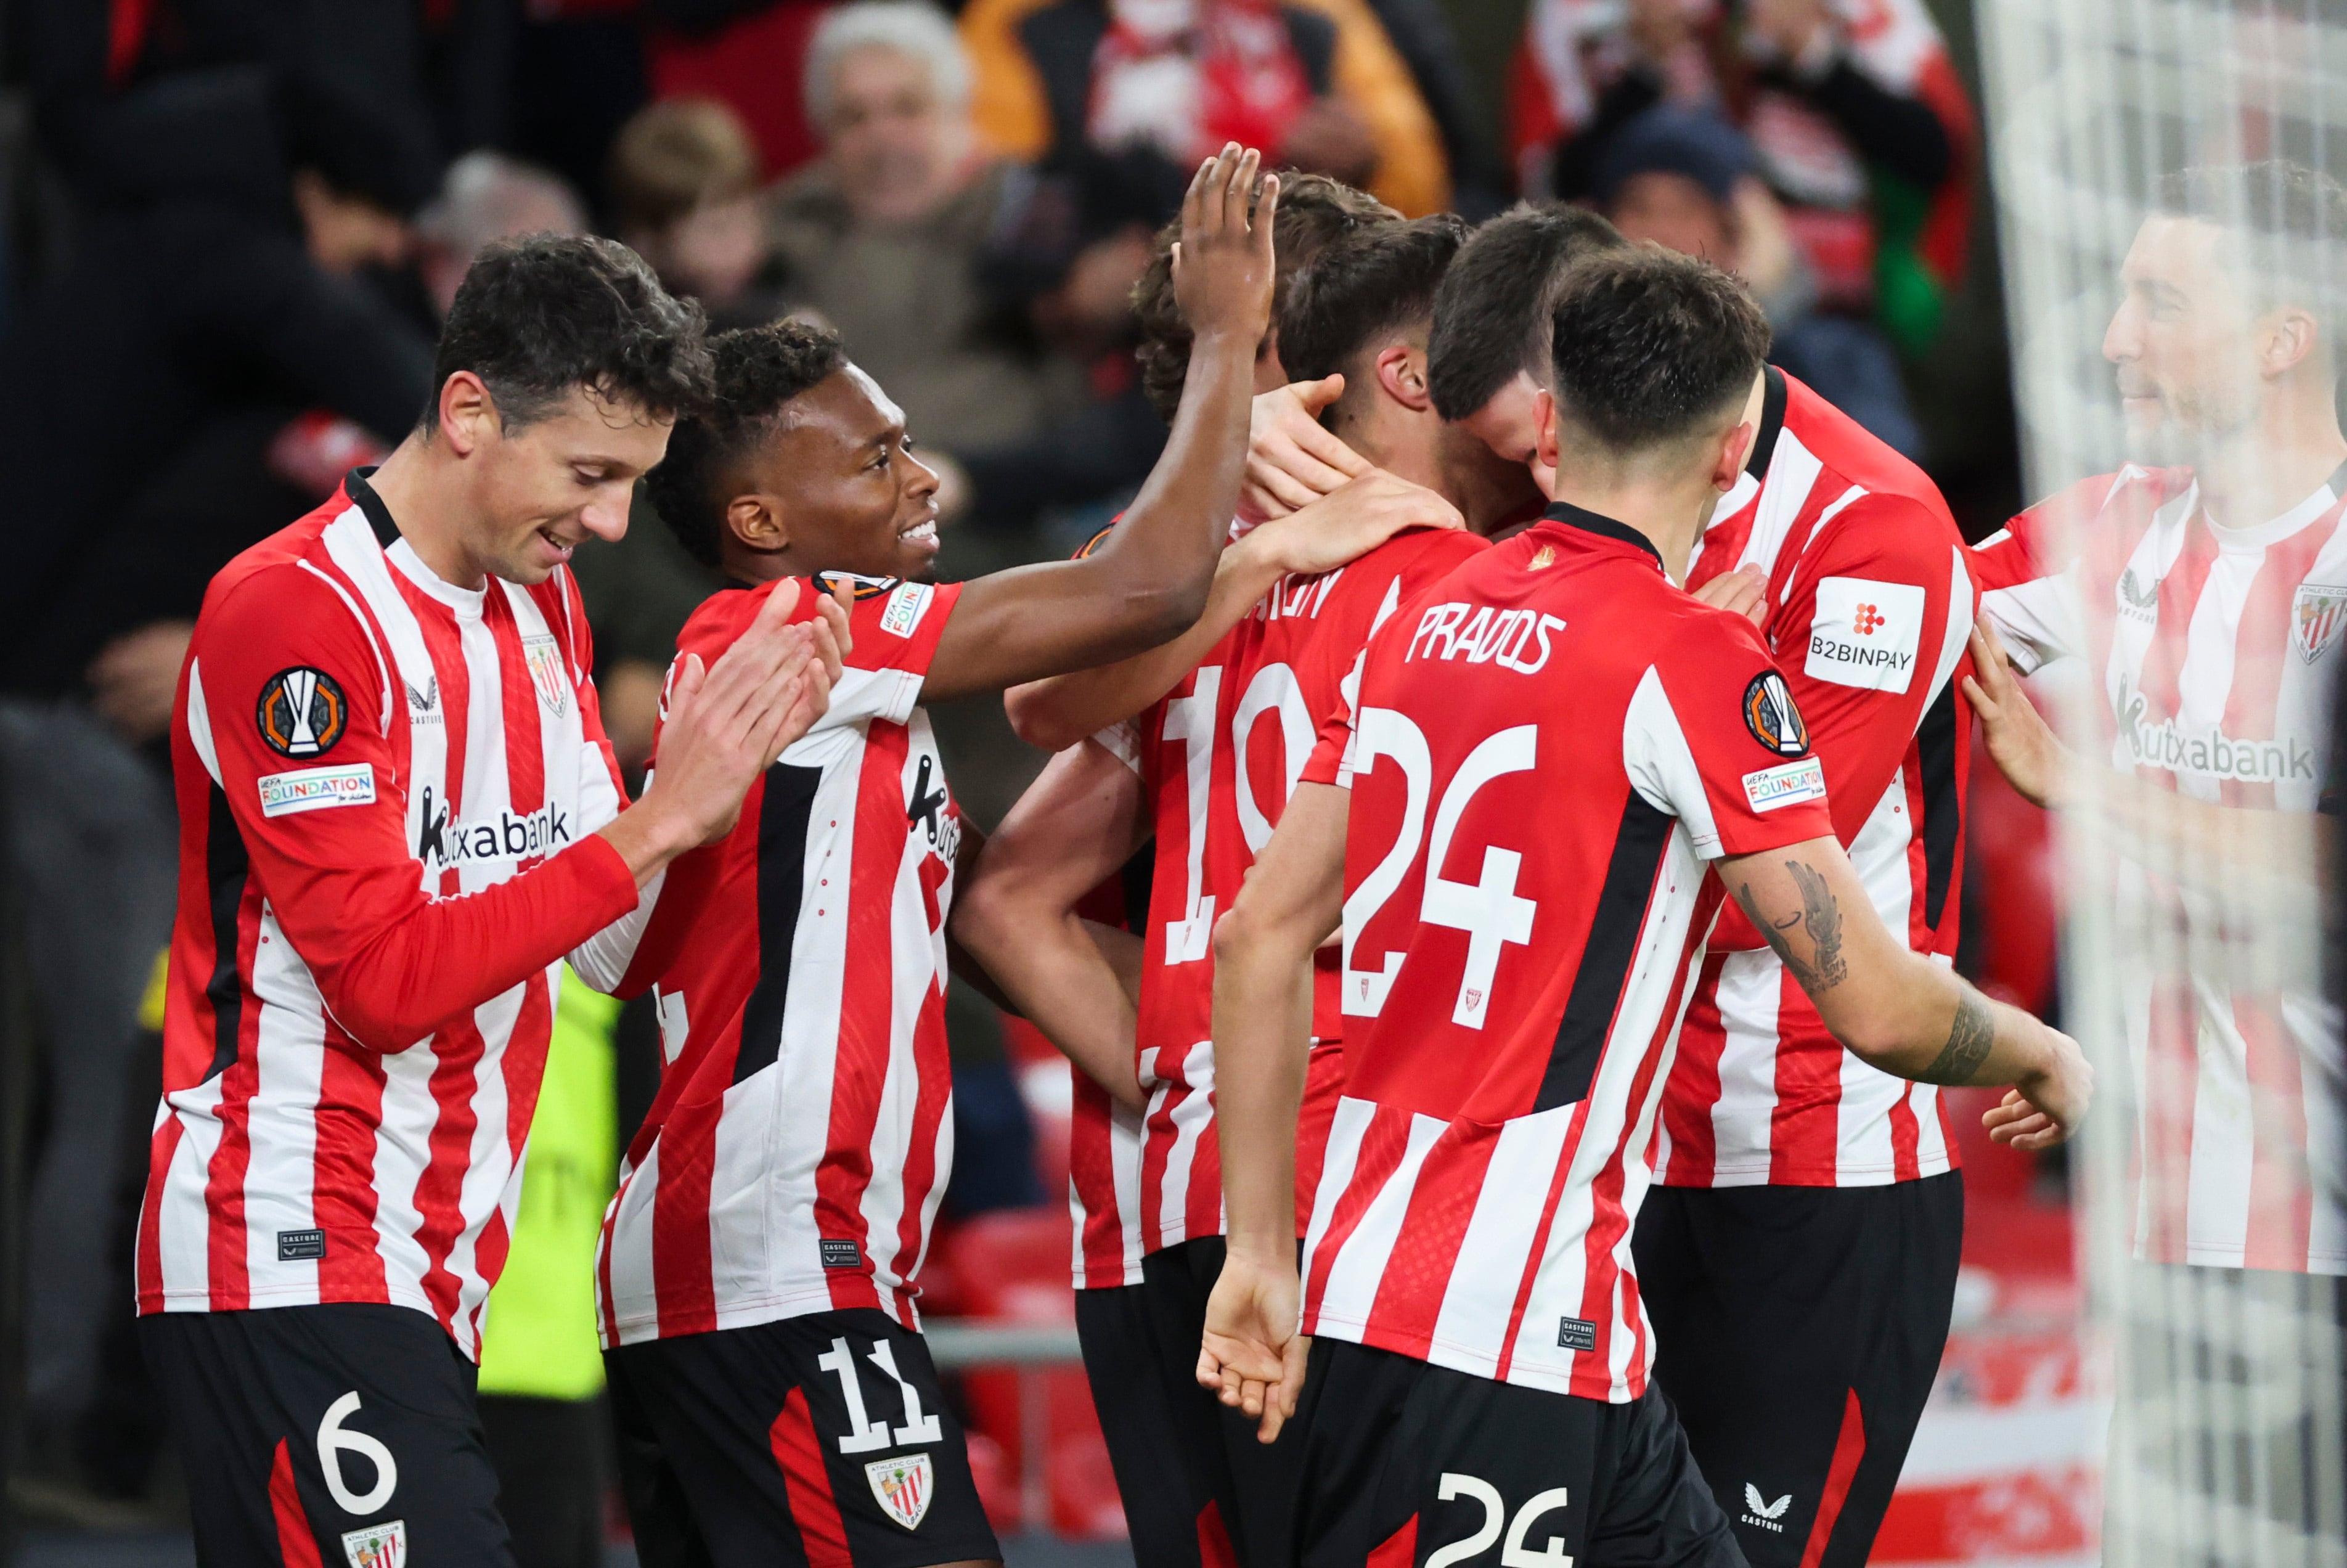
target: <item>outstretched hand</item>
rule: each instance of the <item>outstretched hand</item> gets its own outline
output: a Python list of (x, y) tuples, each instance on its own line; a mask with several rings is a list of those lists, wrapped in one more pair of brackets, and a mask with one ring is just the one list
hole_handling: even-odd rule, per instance
[(1276, 555), (1285, 571), (1312, 576), (1343, 566), (1409, 528), (1462, 528), (1465, 521), (1454, 506), (1439, 494), (1379, 469), (1370, 469), (1289, 516), (1264, 525), (1265, 537), (1276, 541)]
[(1171, 255), (1176, 302), (1195, 337), (1233, 335), (1251, 344), (1259, 342), (1269, 330), (1274, 273), (1273, 227), (1279, 189), (1277, 176), (1262, 176), (1257, 195), (1261, 154), (1233, 142), (1201, 167), (1186, 192), (1182, 210), (1182, 236)]
[(1974, 672), (1963, 679), (1963, 692), (1982, 723), (1983, 741), (2001, 773), (2025, 799), (2045, 810), (2062, 806), (2073, 765), (2072, 755), (2021, 688), (2003, 648), (1985, 622), (1976, 622), (1970, 637)]
[(1292, 383), (1258, 395), (1253, 399), (1248, 453), (1237, 513), (1243, 524), (1254, 525), (1279, 518), (1309, 505), (1370, 470), (1371, 464), (1318, 422), (1320, 414), (1344, 393), (1345, 377), (1339, 373), (1314, 381)]
[(1228, 1252), (1208, 1302), (1196, 1376), (1200, 1385), (1216, 1393), (1222, 1404), (1259, 1420), (1259, 1440), (1274, 1442), (1285, 1422), (1295, 1415), (1305, 1378), (1309, 1341), (1298, 1332), (1300, 1288), (1296, 1268), (1290, 1260), (1258, 1261), (1237, 1250)]

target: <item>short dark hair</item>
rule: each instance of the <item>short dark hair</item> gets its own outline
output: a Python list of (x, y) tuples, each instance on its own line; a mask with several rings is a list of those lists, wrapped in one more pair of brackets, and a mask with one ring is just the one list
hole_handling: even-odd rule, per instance
[[(1273, 321), (1277, 323), (1291, 280), (1329, 243), (1364, 226), (1399, 220), (1399, 214), (1375, 198), (1326, 176), (1288, 170), (1278, 173), (1281, 186), (1274, 229), (1275, 267)], [(1152, 260), (1132, 292), (1143, 338), (1135, 350), (1144, 396), (1170, 425), (1178, 408), (1187, 372), (1193, 333), (1179, 308), (1172, 281), (1171, 251), (1181, 231), (1178, 219), (1162, 228), (1154, 238)]]
[(1553, 384), (1560, 414), (1611, 452), (1624, 456), (1699, 433), (1706, 423), (1745, 397), (1769, 349), (1771, 331), (1759, 307), (1745, 285), (1708, 262), (1646, 244), (1575, 264), (1559, 289), (1551, 311)]
[(543, 417), (574, 388), (583, 387), (611, 402), (632, 405), (655, 416), (686, 414), (707, 395), (710, 374), (703, 313), (697, 303), (671, 297), (636, 252), (609, 239), (538, 235), (487, 246), (471, 264), (452, 302), (436, 346), (432, 397), (417, 426), (429, 433), (436, 422), (439, 390), (456, 371), (469, 371), (486, 384), (508, 430)]
[(1559, 202), (1522, 205), (1488, 220), (1471, 237), (1444, 275), (1436, 293), (1429, 351), (1429, 388), (1432, 402), (1444, 420), (1459, 421), (1479, 411), (1521, 370), (1544, 382), (1548, 308), (1567, 269), (1587, 257), (1622, 249), (1628, 244), (1610, 222), (1592, 210)]
[(2289, 303), (2308, 305), (2322, 317), (2323, 335), (2333, 340), (2342, 325), (2338, 315), (2347, 305), (2337, 277), (2347, 251), (2347, 190), (2328, 175), (2290, 159), (2279, 158), (2249, 162), (2190, 167), (2166, 174), (2156, 188), (2155, 209), (2163, 213), (2203, 220), (2239, 235), (2250, 276), (2245, 282), (2253, 296), (2270, 306)]
[(1314, 261), (1293, 279), (1277, 319), (1282, 363), (1292, 380), (1316, 380), (1343, 369), (1363, 350), (1395, 331), (1423, 323), (1430, 317), (1437, 286), (1472, 229), (1456, 214), (1440, 213), (1397, 224), (1380, 224), (1346, 236), (1323, 249)]
[(689, 553), (705, 566), (721, 567), (724, 509), (731, 497), (717, 492), (731, 466), (770, 435), (784, 406), (848, 364), (844, 346), (835, 332), (800, 321), (785, 319), (770, 324), (723, 333), (710, 341), (714, 388), (705, 405), (677, 419), (663, 459), (647, 479), (647, 498)]

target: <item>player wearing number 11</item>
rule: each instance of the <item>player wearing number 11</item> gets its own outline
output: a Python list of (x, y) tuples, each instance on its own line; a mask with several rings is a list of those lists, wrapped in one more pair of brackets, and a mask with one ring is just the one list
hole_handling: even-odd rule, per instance
[[(2020, 1011), (1991, 1002), (1885, 930), (1833, 835), (1820, 770), (1786, 685), (1748, 622), (1681, 591), (1690, 550), (1719, 496), (1735, 486), (1756, 431), (1741, 413), (1768, 338), (1745, 290), (1707, 264), (1652, 251), (1590, 258), (1564, 282), (1551, 320), (1554, 386), (1540, 397), (1542, 465), (1559, 476), (1542, 522), (1453, 571), (1370, 643), (1350, 735), (1337, 714), (1252, 878), (1217, 930), (1214, 1018), (1229, 1251), (1208, 1309), (1198, 1376), (1273, 1435), (1308, 1401), (1295, 1541), (1306, 1566), (1504, 1552), (1509, 1562), (1740, 1564), (1744, 1559), (1664, 1396), (1647, 1385), (1652, 1347), (1629, 1249), (1671, 1044), (1710, 925), (1732, 894), (1851, 1050), (1888, 1071), (1929, 1081), (2017, 1084), (2028, 1105), (1999, 1134), (2032, 1148), (2065, 1138), (2085, 1108), (2090, 1076), (2074, 1043)], [(1299, 1278), (1293, 1248), (1292, 1145), (1304, 1057), (1300, 979), (1307, 958), (1341, 922), (1348, 1078), (1325, 1157)]]

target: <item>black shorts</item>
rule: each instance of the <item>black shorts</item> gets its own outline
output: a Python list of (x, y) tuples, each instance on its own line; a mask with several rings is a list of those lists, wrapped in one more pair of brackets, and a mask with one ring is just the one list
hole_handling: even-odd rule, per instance
[(912, 1568), (1001, 1556), (973, 1481), (963, 1431), (945, 1405), (927, 1343), (878, 1310), (859, 1307), (646, 1342), (605, 1352), (624, 1490), (644, 1568)]
[(1742, 1568), (1745, 1560), (1690, 1453), (1668, 1400), (1652, 1386), (1636, 1401), (1614, 1404), (1502, 1383), (1352, 1343), (1324, 1338), (1313, 1345), (1299, 1414), (1309, 1413), (1296, 1533), (1301, 1568), (1406, 1568), (1441, 1554), (1445, 1563), (1571, 1562), (1595, 1568)]
[(1952, 1172), (1915, 1181), (1871, 1187), (1657, 1188), (1647, 1194), (1633, 1243), (1639, 1288), (1655, 1335), (1655, 1378), (1676, 1403), (1696, 1458), (1756, 1568), (1858, 1568), (1868, 1561), (1944, 1350), (1962, 1248), (1964, 1202), (1960, 1173)]
[(513, 1560), (475, 1401), (476, 1369), (433, 1317), (408, 1307), (389, 1305), (323, 1304), (242, 1311), (156, 1314), (142, 1318), (138, 1329), (183, 1464), (200, 1564), (234, 1568), (283, 1563), (290, 1568), (389, 1568), (415, 1562), (477, 1568), (510, 1568)]
[(1246, 1568), (1282, 1568), (1287, 1563), (1302, 1429), (1292, 1422), (1272, 1446), (1258, 1441), (1257, 1423), (1225, 1407), (1194, 1378), (1206, 1305), (1222, 1266), (1225, 1242), (1217, 1236), (1194, 1239), (1147, 1255), (1141, 1285), (1077, 1291), (1077, 1322), (1087, 1373), (1125, 1511), (1136, 1568), (1214, 1568), (1235, 1560)]

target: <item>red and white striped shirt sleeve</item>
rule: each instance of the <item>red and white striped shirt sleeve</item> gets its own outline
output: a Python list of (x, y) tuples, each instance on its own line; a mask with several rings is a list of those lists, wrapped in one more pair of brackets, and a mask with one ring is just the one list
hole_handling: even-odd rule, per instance
[[(401, 745), (406, 716), (390, 704), (391, 671), (372, 629), (330, 579), (304, 565), (290, 564), (247, 576), (206, 610), (182, 677), (180, 722), (222, 794), (272, 912), (316, 980), (333, 1020), (363, 1045), (387, 1052), (405, 1049), (448, 1020), (520, 983), (636, 907), (638, 888), (621, 855), (592, 832), (509, 879), (460, 897), (429, 897), (407, 838)], [(289, 675), (323, 723), (283, 748), (282, 699)]]

